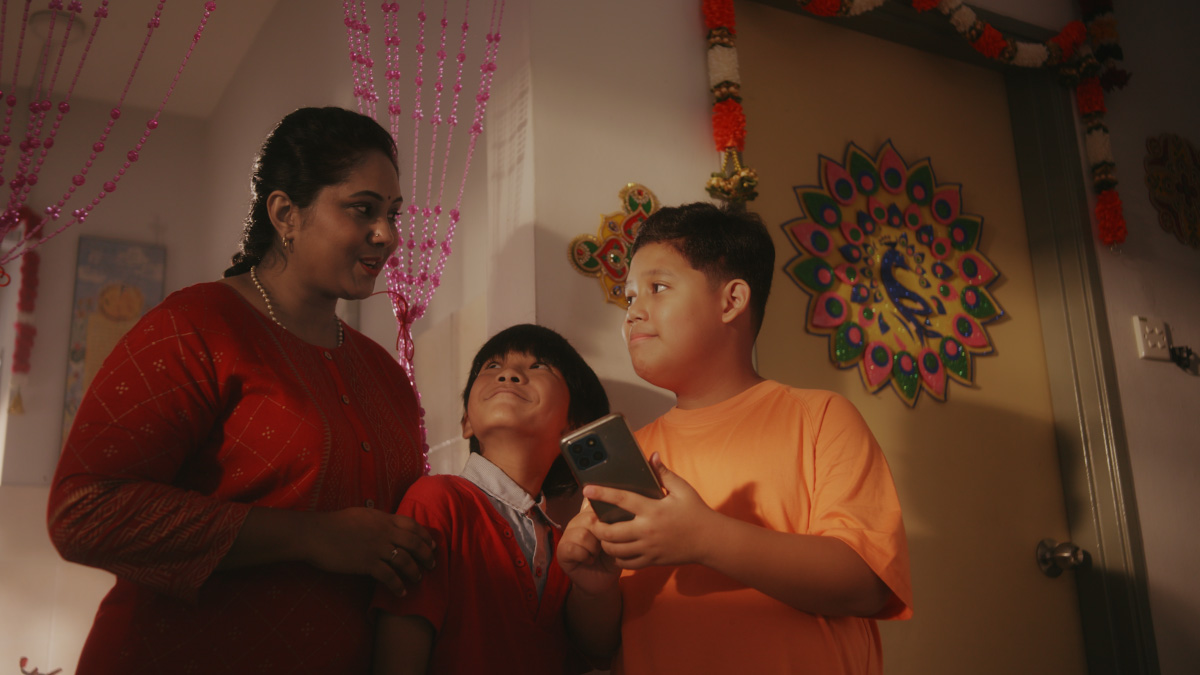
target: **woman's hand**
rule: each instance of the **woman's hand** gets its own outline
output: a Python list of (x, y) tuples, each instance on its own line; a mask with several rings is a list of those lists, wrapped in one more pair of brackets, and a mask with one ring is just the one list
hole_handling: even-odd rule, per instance
[(250, 510), (233, 545), (217, 566), (219, 570), (290, 561), (303, 561), (323, 570), (336, 573), (370, 575), (398, 596), (404, 594), (405, 583), (414, 584), (421, 579), (421, 570), (433, 568), (435, 542), (427, 530), (411, 518), (362, 507), (355, 507), (329, 512), (303, 512), (255, 506)]
[(434, 565), (433, 551), (435, 546), (433, 538), (423, 526), (407, 516), (389, 514), (371, 508), (355, 507), (337, 511), (312, 514), (313, 522), (306, 543), (305, 559), (317, 568), (332, 572), (350, 574), (365, 574), (373, 577), (398, 596), (405, 595), (405, 584), (413, 585), (420, 580), (424, 569), (432, 569)]

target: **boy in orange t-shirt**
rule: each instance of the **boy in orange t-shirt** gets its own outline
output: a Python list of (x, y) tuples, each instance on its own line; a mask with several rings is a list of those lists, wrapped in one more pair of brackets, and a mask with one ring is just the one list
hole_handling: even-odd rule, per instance
[(852, 403), (832, 392), (795, 389), (758, 376), (751, 355), (763, 317), (774, 267), (774, 246), (759, 217), (698, 203), (659, 210), (644, 222), (634, 244), (626, 291), (629, 303), (623, 331), (638, 376), (676, 394), (677, 406), (636, 434), (668, 493), (661, 501), (598, 485), (585, 487), (584, 496), (618, 505), (636, 515), (628, 523), (602, 524), (587, 506), (569, 524), (559, 546), (559, 563), (577, 583), (567, 623), (615, 651), (614, 673), (765, 673), (874, 674), (882, 672), (880, 641), (875, 619), (908, 619), (912, 608), (907, 547), (896, 491), (881, 449)]

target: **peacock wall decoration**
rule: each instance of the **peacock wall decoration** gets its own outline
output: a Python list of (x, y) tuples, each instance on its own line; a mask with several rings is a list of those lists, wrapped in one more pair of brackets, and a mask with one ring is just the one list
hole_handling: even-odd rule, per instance
[(820, 185), (794, 188), (803, 215), (781, 225), (798, 254), (783, 267), (785, 272), (809, 297), (805, 327), (811, 334), (827, 336), (831, 360), (840, 368), (856, 367), (867, 389), (874, 393), (889, 385), (906, 404), (914, 407), (923, 390), (936, 399), (945, 401), (949, 380), (974, 387), (974, 358), (995, 352), (985, 325), (1003, 316), (1003, 309), (987, 288), (999, 278), (999, 271), (978, 248), (983, 218), (963, 212), (961, 185), (938, 183), (929, 158), (908, 165), (888, 140), (874, 156), (850, 142), (841, 164), (823, 155), (819, 159)]

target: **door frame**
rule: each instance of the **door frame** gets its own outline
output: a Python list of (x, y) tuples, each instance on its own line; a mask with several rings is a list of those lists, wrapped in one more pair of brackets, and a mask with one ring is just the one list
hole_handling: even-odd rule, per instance
[[(758, 2), (1004, 74), (1049, 378), (1055, 434), (1062, 474), (1066, 513), (1071, 540), (1090, 554), (1090, 565), (1074, 570), (1088, 671), (1094, 675), (1157, 675), (1159, 667), (1149, 602), (1146, 568), (1108, 322), (1092, 229), (1083, 158), (1071, 93), (1055, 72), (999, 65), (977, 53), (938, 12), (919, 13), (904, 4), (888, 2), (870, 13), (850, 18), (817, 18), (787, 0), (754, 0)], [(975, 8), (977, 15), (1010, 37), (1040, 43), (1055, 35), (1052, 31)], [(1030, 542), (1030, 565), (1035, 564), (1035, 542)]]

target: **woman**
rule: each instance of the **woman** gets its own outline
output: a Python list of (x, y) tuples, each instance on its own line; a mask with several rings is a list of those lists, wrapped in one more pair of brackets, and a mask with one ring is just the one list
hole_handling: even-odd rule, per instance
[(368, 670), (372, 644), (369, 605), (376, 580), (401, 594), (433, 560), (429, 532), (409, 518), (393, 515), (407, 487), (423, 473), (416, 398), (403, 371), (384, 349), (340, 321), (335, 314), (336, 300), (366, 298), (397, 243), (395, 220), (401, 201), (395, 145), (387, 131), (368, 117), (337, 108), (305, 108), (285, 116), (265, 141), (252, 174), (253, 201), (240, 250), (223, 279), (178, 290), (146, 315), (119, 343), (90, 386), (63, 449), (50, 495), (48, 518), (52, 540), (65, 559), (111, 570), (118, 582), (101, 604), (77, 673), (154, 672), (350, 673)]

